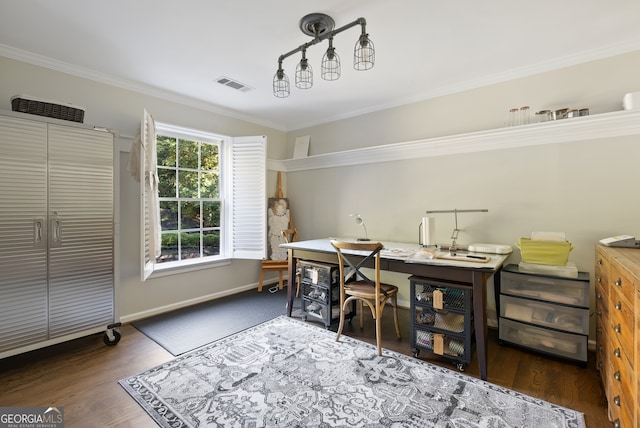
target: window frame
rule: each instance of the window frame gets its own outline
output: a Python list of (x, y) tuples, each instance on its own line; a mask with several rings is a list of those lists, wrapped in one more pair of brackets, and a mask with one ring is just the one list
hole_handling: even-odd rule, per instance
[[(141, 125), (139, 166), (140, 170), (141, 216), (141, 277), (142, 281), (155, 277), (186, 272), (228, 264), (234, 259), (262, 259), (266, 257), (266, 136), (240, 137), (231, 137), (162, 122), (155, 123), (146, 110)], [(152, 249), (151, 238), (153, 231), (150, 226), (151, 218), (149, 208), (150, 204), (158, 203), (157, 190), (156, 129), (162, 135), (196, 141), (216, 141), (219, 145), (219, 196), (222, 201), (220, 235), (220, 255), (160, 263), (155, 263), (155, 257), (150, 257)], [(155, 165), (147, 165), (147, 158), (154, 161)], [(155, 190), (149, 185), (155, 181)], [(156, 198), (154, 203), (152, 198), (154, 190)]]

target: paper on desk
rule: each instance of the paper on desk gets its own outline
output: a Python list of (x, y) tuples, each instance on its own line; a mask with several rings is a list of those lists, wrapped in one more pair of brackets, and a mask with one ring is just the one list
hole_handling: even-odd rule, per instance
[[(458, 260), (442, 259), (437, 257), (449, 254), (448, 252), (436, 252), (435, 258), (428, 258), (419, 252), (406, 259), (406, 263), (419, 263), (442, 266), (452, 266), (459, 267), (496, 269), (505, 261), (508, 255), (492, 255), (488, 262), (479, 263), (474, 261), (469, 262)], [(482, 254), (482, 256), (487, 256), (486, 254)]]

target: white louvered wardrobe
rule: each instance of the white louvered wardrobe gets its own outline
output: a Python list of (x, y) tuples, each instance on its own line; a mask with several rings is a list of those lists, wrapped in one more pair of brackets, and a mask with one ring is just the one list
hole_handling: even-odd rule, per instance
[(114, 156), (115, 137), (113, 133), (59, 120), (43, 119), (36, 116), (0, 111), (0, 358), (1, 358), (105, 330), (104, 343), (115, 344), (120, 340), (115, 308), (114, 241)]

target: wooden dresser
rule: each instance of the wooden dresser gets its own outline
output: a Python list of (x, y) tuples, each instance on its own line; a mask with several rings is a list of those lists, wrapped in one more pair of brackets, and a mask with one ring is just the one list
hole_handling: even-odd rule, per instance
[(632, 428), (640, 427), (640, 278), (640, 249), (611, 248), (597, 244), (595, 266), (596, 330), (597, 366), (600, 372), (608, 403), (609, 418), (615, 427)]

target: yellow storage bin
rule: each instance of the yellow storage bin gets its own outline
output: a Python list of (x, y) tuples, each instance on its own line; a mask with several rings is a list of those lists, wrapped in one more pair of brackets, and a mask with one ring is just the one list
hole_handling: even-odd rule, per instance
[(569, 254), (573, 247), (569, 241), (556, 241), (534, 240), (527, 238), (521, 238), (517, 246), (521, 251), (522, 261), (526, 263), (561, 266), (565, 266), (568, 261)]

